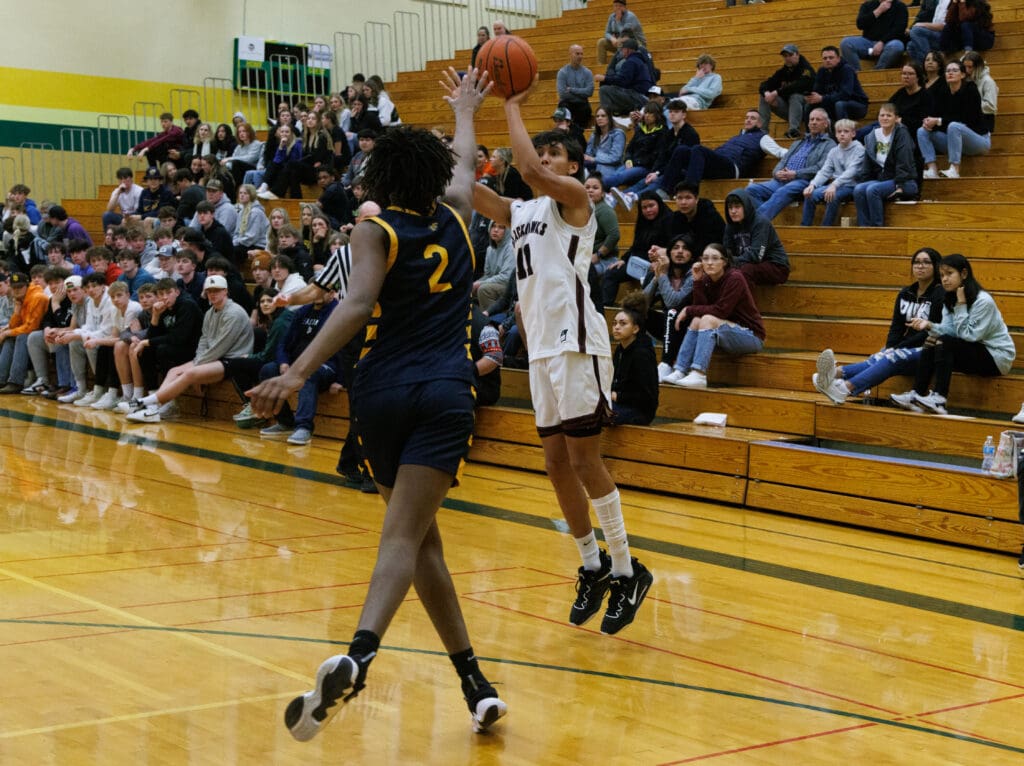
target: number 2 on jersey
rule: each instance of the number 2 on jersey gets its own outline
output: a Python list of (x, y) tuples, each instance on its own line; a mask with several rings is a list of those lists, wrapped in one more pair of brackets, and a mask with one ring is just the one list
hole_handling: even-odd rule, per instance
[(517, 278), (521, 280), (533, 275), (530, 246), (528, 242), (521, 247), (516, 251), (517, 271)]
[(441, 278), (447, 268), (449, 259), (447, 250), (443, 247), (436, 245), (431, 245), (426, 248), (424, 252), (424, 259), (431, 260), (436, 256), (439, 262), (429, 279), (429, 289), (430, 293), (439, 293), (447, 291), (451, 289), (451, 283), (447, 282), (440, 282)]

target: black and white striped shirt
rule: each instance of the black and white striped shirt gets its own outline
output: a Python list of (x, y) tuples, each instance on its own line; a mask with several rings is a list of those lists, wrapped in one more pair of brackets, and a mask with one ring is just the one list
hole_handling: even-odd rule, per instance
[(345, 297), (347, 293), (351, 268), (351, 252), (350, 247), (347, 243), (330, 255), (325, 264), (324, 268), (314, 275), (312, 283), (326, 291), (337, 291), (339, 300)]

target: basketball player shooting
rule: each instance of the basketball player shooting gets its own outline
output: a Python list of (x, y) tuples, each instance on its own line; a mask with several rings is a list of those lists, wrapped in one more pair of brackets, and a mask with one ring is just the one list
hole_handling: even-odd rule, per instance
[[(592, 206), (583, 185), (583, 148), (563, 131), (547, 131), (530, 138), (520, 112), (537, 82), (535, 77), (531, 87), (504, 100), (514, 161), (525, 182), (535, 191), (535, 199), (527, 201), (505, 199), (481, 184), (474, 185), (474, 208), (483, 215), (510, 228), (516, 255), (516, 275), (524, 333), (529, 353), (529, 380), (537, 427), (544, 450), (546, 470), (581, 557), (575, 598), (568, 621), (582, 626), (601, 609), (605, 595), (611, 593), (601, 626), (602, 633), (614, 634), (632, 622), (654, 579), (648, 569), (630, 554), (619, 493), (600, 455), (601, 428), (610, 415), (611, 353), (607, 325), (590, 300), (587, 277), (596, 228)], [(590, 518), (589, 506), (592, 502), (609, 550), (600, 550)]]

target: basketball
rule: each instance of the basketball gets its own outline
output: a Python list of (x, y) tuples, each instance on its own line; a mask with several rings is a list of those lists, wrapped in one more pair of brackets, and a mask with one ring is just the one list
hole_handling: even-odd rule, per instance
[(538, 71), (537, 59), (529, 44), (517, 36), (507, 34), (498, 36), (487, 41), (478, 52), (476, 66), (481, 72), (485, 70), (490, 73), (490, 79), (494, 84), (491, 92), (502, 98), (506, 98), (526, 90), (531, 84)]

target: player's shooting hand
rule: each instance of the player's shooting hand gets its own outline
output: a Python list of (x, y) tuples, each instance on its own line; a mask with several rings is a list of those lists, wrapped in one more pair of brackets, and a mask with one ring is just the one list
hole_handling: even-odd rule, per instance
[(267, 418), (277, 413), (285, 401), (302, 387), (304, 380), (289, 368), (289, 371), (277, 377), (267, 379), (245, 393), (249, 397), (252, 410), (258, 417)]
[(526, 103), (530, 95), (536, 88), (540, 78), (539, 73), (534, 76), (534, 80), (526, 90), (509, 97), (505, 101), (506, 105), (512, 104), (521, 106)]
[(477, 68), (473, 68), (460, 78), (459, 74), (453, 67), (449, 67), (447, 71), (443, 71), (443, 79), (438, 82), (446, 92), (444, 98), (454, 111), (462, 109), (469, 109), (475, 112), (491, 89), (493, 84), (489, 80), (488, 72), (480, 72)]

